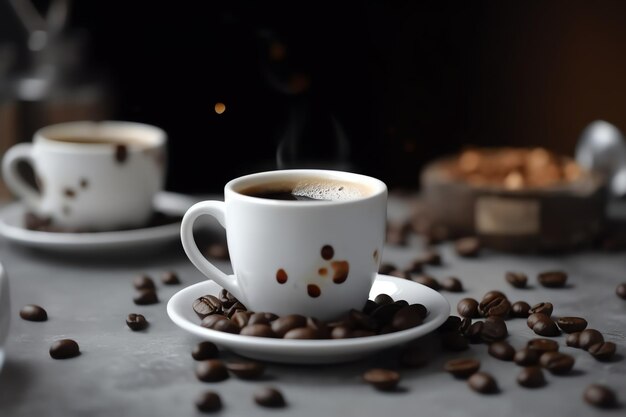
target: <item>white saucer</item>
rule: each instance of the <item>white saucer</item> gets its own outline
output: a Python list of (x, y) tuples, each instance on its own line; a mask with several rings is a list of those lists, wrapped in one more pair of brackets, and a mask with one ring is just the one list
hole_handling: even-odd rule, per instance
[[(23, 224), (24, 206), (19, 202), (14, 202), (3, 207), (0, 211), (0, 234), (12, 242), (35, 248), (50, 250), (58, 250), (72, 252), (91, 251), (95, 249), (100, 251), (125, 249), (142, 244), (148, 244), (161, 243), (179, 238), (180, 228), (180, 222), (150, 227), (120, 231), (89, 233), (64, 233), (37, 231), (24, 228)], [(169, 192), (161, 192), (156, 196), (154, 204), (156, 210), (169, 215), (182, 216), (189, 207), (199, 200), (187, 195)]]
[(275, 339), (252, 336), (245, 336), (208, 329), (199, 325), (200, 321), (192, 308), (193, 301), (199, 297), (208, 294), (217, 295), (222, 288), (210, 279), (190, 286), (172, 296), (167, 305), (167, 312), (172, 321), (181, 328), (205, 340), (213, 342), (240, 355), (254, 359), (286, 363), (313, 364), (346, 362), (362, 358), (377, 351), (412, 340), (431, 332), (441, 325), (450, 315), (450, 306), (447, 300), (439, 293), (423, 285), (412, 281), (378, 274), (370, 293), (370, 299), (382, 293), (386, 293), (396, 300), (403, 299), (411, 303), (421, 303), (427, 307), (429, 314), (422, 325), (409, 329), (389, 334), (345, 339), (323, 340), (295, 340)]

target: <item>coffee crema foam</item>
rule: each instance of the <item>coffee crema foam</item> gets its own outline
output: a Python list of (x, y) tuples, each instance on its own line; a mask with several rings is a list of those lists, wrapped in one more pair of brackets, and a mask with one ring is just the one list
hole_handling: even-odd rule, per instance
[(305, 201), (309, 200), (324, 201), (345, 201), (358, 199), (370, 195), (372, 192), (367, 186), (346, 181), (318, 179), (306, 179), (304, 180), (294, 180), (278, 181), (259, 184), (241, 189), (239, 193), (250, 196), (270, 199), (285, 200), (290, 200), (289, 196), (293, 196), (295, 200)]

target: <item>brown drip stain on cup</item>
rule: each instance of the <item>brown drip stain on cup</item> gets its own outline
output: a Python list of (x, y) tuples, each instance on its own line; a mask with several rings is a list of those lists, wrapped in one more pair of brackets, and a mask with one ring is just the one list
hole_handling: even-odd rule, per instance
[(281, 268), (280, 270), (279, 268), (276, 274), (276, 279), (279, 284), (283, 284), (287, 282), (288, 278), (288, 276), (285, 270)]
[(122, 144), (117, 144), (115, 147), (115, 151), (114, 156), (116, 161), (121, 164), (125, 162), (127, 160), (128, 154), (128, 150), (126, 145)]
[(307, 291), (309, 296), (313, 298), (316, 298), (320, 296), (321, 294), (321, 292), (320, 287), (314, 284), (309, 284), (307, 287)]
[(334, 271), (333, 280), (334, 283), (339, 284), (343, 283), (347, 279), (349, 271), (349, 263), (346, 261), (334, 261), (330, 263)]

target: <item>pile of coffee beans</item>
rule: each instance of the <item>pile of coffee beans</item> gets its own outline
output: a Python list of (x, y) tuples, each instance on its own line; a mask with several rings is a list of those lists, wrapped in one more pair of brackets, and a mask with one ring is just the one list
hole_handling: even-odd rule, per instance
[(256, 312), (250, 311), (225, 289), (217, 295), (207, 294), (194, 300), (192, 307), (197, 316), (201, 319), (200, 325), (213, 330), (249, 336), (291, 339), (339, 339), (372, 336), (400, 331), (421, 325), (428, 314), (426, 307), (421, 304), (410, 304), (404, 300), (393, 300), (388, 294), (380, 294), (373, 300), (368, 300), (362, 310), (352, 309), (339, 319), (332, 321), (321, 321), (315, 318), (296, 314), (281, 316), (268, 312)]

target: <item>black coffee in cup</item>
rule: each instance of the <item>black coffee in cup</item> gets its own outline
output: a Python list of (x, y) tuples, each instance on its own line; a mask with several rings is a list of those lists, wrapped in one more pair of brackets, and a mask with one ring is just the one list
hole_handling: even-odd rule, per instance
[(310, 202), (314, 202), (352, 200), (362, 198), (367, 196), (372, 193), (365, 185), (343, 181), (337, 181), (325, 178), (305, 178), (303, 179), (276, 181), (267, 183), (257, 184), (243, 188), (238, 192), (248, 196), (265, 199)]

